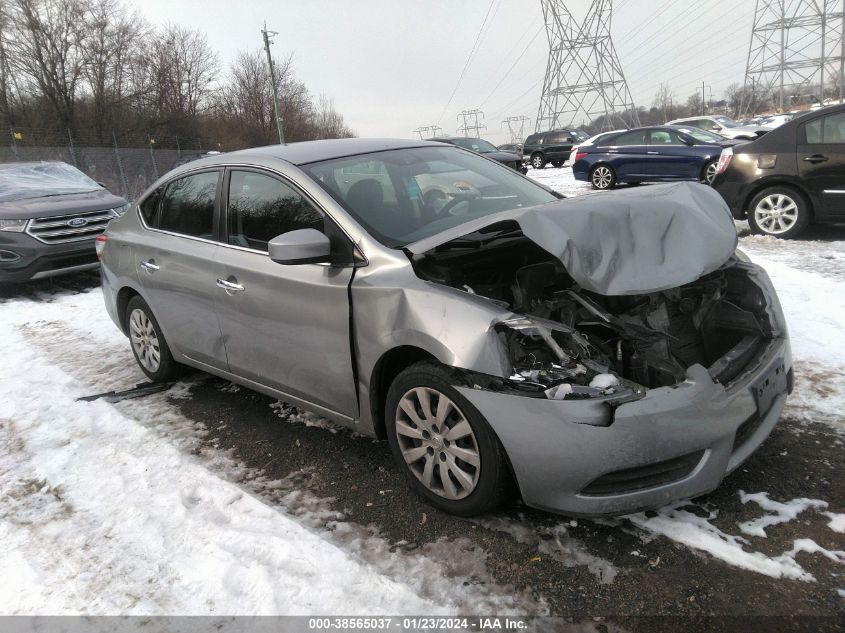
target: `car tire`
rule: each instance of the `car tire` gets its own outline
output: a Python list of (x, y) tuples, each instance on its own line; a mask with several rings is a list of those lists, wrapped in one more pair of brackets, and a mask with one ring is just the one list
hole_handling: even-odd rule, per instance
[(565, 161), (556, 160), (552, 160), (551, 163), (554, 168), (559, 168), (563, 166), (564, 162)]
[(599, 190), (604, 190), (613, 189), (617, 183), (617, 177), (613, 168), (608, 165), (601, 164), (594, 167), (590, 172), (590, 182), (593, 188)]
[(707, 162), (702, 169), (701, 176), (701, 181), (707, 185), (711, 185), (715, 177), (718, 160), (714, 159)]
[(539, 153), (534, 153), (531, 157), (530, 161), (531, 165), (534, 169), (542, 169), (546, 166), (547, 162), (543, 154)]
[[(388, 441), (396, 464), (406, 475), (412, 488), (433, 506), (444, 512), (459, 516), (473, 516), (490, 511), (504, 503), (512, 494), (511, 477), (504, 450), (492, 429), (475, 407), (454, 388), (447, 370), (436, 362), (424, 361), (410, 366), (398, 374), (388, 391), (385, 414)], [(441, 405), (445, 407), (445, 417), (437, 418)]]
[(752, 232), (756, 234), (768, 235), (779, 238), (788, 239), (798, 236), (810, 223), (811, 211), (809, 204), (803, 194), (790, 187), (776, 186), (765, 189), (756, 195), (752, 201), (748, 210), (748, 221)]
[(167, 382), (179, 377), (184, 371), (184, 367), (175, 361), (158, 323), (148, 305), (140, 296), (136, 295), (128, 302), (125, 313), (127, 333), (129, 337), (133, 354), (140, 368), (152, 382)]

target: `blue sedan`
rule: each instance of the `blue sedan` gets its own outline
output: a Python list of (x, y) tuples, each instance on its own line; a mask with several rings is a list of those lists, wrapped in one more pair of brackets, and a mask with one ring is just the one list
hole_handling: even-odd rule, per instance
[(590, 182), (595, 189), (611, 189), (619, 183), (636, 183), (656, 181), (699, 180), (709, 184), (715, 175), (717, 164), (722, 148), (736, 143), (712, 133), (692, 127), (666, 125), (623, 131), (600, 138), (600, 143), (578, 149), (573, 164), (573, 172), (576, 179)]

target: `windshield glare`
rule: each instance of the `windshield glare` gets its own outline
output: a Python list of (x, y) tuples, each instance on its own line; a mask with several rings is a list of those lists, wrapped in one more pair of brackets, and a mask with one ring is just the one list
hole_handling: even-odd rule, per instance
[(713, 117), (722, 125), (729, 128), (737, 127), (738, 123), (734, 120), (728, 117), (722, 116)]
[(465, 222), (507, 210), (547, 203), (556, 200), (555, 196), (540, 186), (524, 178), (511, 169), (453, 147), (443, 146), (393, 150), (319, 162), (304, 166), (304, 170), (378, 240), (389, 247), (400, 247), (436, 234)]
[(51, 196), (91, 192), (103, 189), (100, 185), (72, 166), (61, 162), (42, 162), (44, 163), (10, 164), (0, 165), (0, 202), (5, 202)]

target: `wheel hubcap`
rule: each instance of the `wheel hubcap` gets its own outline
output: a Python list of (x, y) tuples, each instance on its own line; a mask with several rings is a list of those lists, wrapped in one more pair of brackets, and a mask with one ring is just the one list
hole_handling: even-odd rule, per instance
[(407, 392), (400, 400), (396, 411), (395, 426), (398, 443), (404, 459), (410, 470), (427, 489), (444, 498), (451, 500), (460, 500), (470, 495), (477, 485), (480, 473), (480, 455), (476, 438), (469, 423), (458, 407), (447, 397), (435, 389), (424, 387), (417, 387)]
[(711, 184), (716, 174), (716, 165), (714, 162), (707, 166), (705, 177), (705, 181), (709, 184)]
[(533, 162), (533, 166), (538, 169), (542, 168), (542, 164), (543, 162), (541, 157), (534, 157)]
[(600, 167), (593, 171), (593, 182), (596, 187), (600, 189), (608, 188), (611, 182), (611, 173), (609, 169), (605, 167)]
[(160, 345), (152, 322), (143, 310), (135, 308), (130, 314), (129, 324), (130, 328), (130, 340), (137, 359), (146, 370), (153, 373), (157, 372), (160, 366)]
[(764, 232), (774, 235), (782, 234), (789, 230), (796, 222), (798, 218), (798, 208), (796, 202), (786, 194), (772, 194), (763, 198), (757, 205), (754, 211), (755, 222)]

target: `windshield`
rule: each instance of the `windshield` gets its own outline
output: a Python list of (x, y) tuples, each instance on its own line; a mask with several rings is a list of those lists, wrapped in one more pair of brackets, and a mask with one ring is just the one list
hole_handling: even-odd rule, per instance
[(0, 202), (6, 202), (27, 199), (89, 192), (103, 189), (97, 183), (72, 166), (61, 162), (45, 162), (41, 163), (0, 164)]
[(725, 139), (723, 137), (711, 132), (697, 128), (689, 127), (691, 128), (679, 128), (679, 131), (691, 136), (698, 141), (706, 143), (712, 143), (721, 144)]
[(722, 116), (717, 116), (713, 118), (725, 127), (730, 128), (737, 127), (739, 124), (734, 120), (728, 117)]
[(509, 168), (449, 146), (393, 150), (319, 162), (304, 166), (304, 170), (380, 242), (390, 247), (400, 247), (436, 234), (465, 222), (507, 210), (547, 203), (557, 199), (553, 194)]
[(450, 141), (459, 146), (482, 154), (494, 152), (498, 151), (497, 148), (488, 142), (478, 138), (455, 138)]

